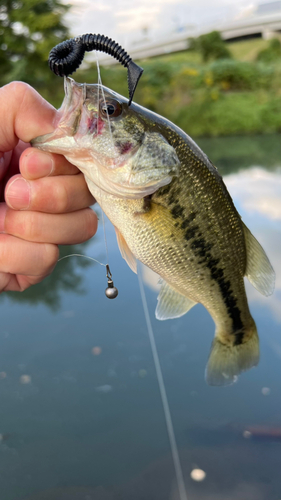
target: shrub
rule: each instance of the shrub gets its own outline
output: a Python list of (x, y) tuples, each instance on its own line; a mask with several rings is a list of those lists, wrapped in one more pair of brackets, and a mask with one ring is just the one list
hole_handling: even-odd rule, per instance
[(191, 50), (196, 50), (200, 52), (202, 56), (204, 62), (205, 62), (211, 59), (215, 59), (230, 58), (232, 57), (230, 52), (226, 46), (225, 42), (223, 41), (219, 32), (217, 31), (213, 31), (209, 33), (202, 35), (195, 39), (189, 39), (189, 45)]
[(272, 68), (261, 64), (237, 61), (228, 59), (216, 61), (205, 68), (202, 74), (203, 82), (207, 87), (218, 85), (223, 90), (253, 90), (259, 88), (269, 88), (271, 84), (273, 72)]
[(279, 59), (281, 60), (281, 44), (278, 38), (272, 38), (270, 41), (269, 46), (258, 53), (257, 58), (258, 61), (261, 61), (267, 63), (273, 62)]

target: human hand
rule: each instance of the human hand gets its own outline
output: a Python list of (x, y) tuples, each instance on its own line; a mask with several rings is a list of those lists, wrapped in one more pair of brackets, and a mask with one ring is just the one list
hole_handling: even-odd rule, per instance
[(87, 187), (83, 175), (61, 155), (46, 153), (29, 147), (29, 143), (34, 137), (51, 132), (57, 111), (29, 86), (21, 82), (14, 82), (0, 89), (0, 106), (2, 118), (0, 125), (0, 292), (5, 290), (21, 291), (38, 282), (51, 273), (57, 262), (59, 253), (58, 244), (76, 244), (87, 240), (95, 234), (97, 227), (97, 215), (88, 207), (95, 202)]

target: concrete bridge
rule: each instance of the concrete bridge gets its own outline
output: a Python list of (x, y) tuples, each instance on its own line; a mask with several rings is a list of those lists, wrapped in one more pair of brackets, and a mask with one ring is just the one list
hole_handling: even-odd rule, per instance
[[(127, 51), (133, 59), (138, 59), (150, 57), (178, 51), (186, 50), (189, 45), (189, 38), (196, 37), (214, 30), (220, 31), (223, 39), (228, 40), (235, 40), (250, 37), (259, 36), (267, 39), (281, 32), (281, 0), (276, 0), (269, 3), (257, 5), (250, 14), (246, 17), (222, 23), (218, 23), (215, 25), (206, 25), (203, 29), (195, 25), (191, 26), (187, 26), (184, 30), (178, 33), (170, 34), (158, 40), (146, 40), (135, 43), (127, 47)], [(111, 58), (102, 56), (100, 60), (100, 64), (113, 64), (116, 62)]]

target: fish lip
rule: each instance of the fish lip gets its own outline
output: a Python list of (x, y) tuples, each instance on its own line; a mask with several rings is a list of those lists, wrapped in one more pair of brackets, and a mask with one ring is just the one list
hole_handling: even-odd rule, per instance
[[(76, 131), (72, 126), (77, 119), (77, 115), (82, 112), (83, 105), (86, 97), (86, 84), (77, 83), (71, 77), (64, 77), (64, 89), (65, 95), (61, 106), (58, 111), (53, 124), (55, 129), (50, 133), (39, 136), (31, 140), (31, 146), (50, 151), (51, 144), (48, 144), (66, 136), (66, 135), (71, 136), (75, 135)], [(61, 150), (68, 150), (69, 146), (64, 147), (60, 146)], [(65, 133), (67, 128), (67, 134)]]

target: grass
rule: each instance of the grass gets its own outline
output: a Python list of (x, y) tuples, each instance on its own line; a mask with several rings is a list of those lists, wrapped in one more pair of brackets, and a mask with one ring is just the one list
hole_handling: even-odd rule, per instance
[(268, 46), (268, 41), (261, 38), (239, 41), (235, 42), (231, 42), (227, 44), (228, 47), (233, 57), (238, 60), (243, 61), (251, 62), (255, 60), (257, 56), (258, 52), (264, 49)]
[[(227, 46), (231, 53), (234, 58), (241, 61), (248, 61), (246, 62), (254, 61), (259, 51), (267, 47), (269, 42), (261, 38), (254, 38), (252, 39), (244, 40), (232, 42), (228, 42)], [(178, 64), (180, 66), (184, 65), (188, 63), (197, 65), (202, 63), (200, 54), (193, 51), (185, 51), (183, 52), (175, 53), (159, 56), (149, 59), (144, 59), (139, 61), (140, 64), (149, 61), (153, 61), (155, 60), (163, 62), (174, 63)]]

